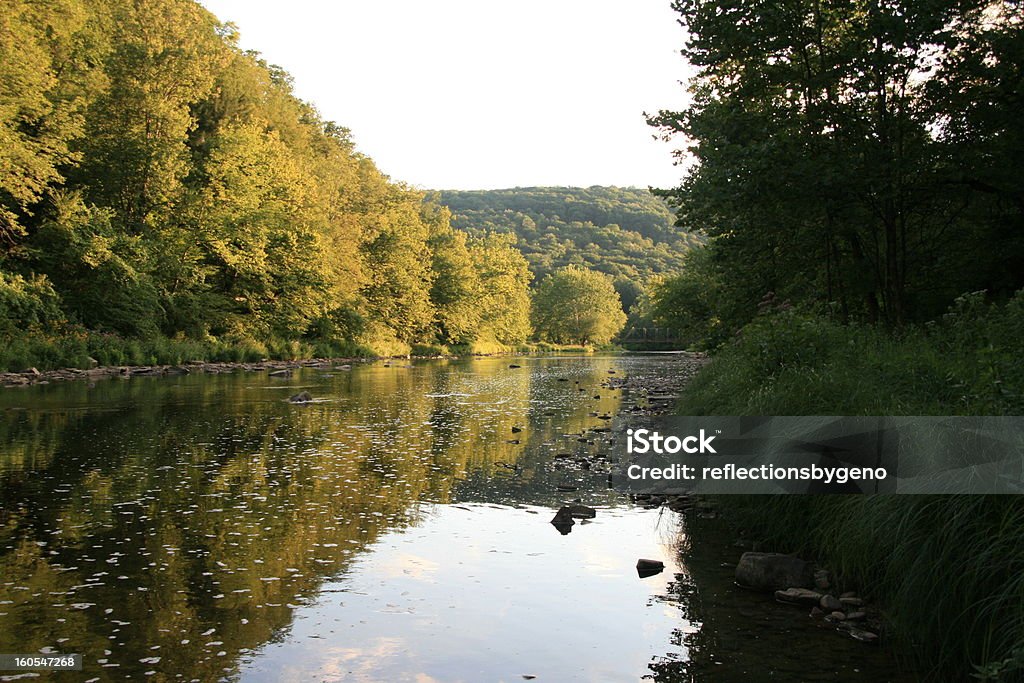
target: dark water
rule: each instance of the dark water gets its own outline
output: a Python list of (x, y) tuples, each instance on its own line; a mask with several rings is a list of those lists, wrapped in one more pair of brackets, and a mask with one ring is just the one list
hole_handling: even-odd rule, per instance
[[(613, 368), (622, 376), (679, 372), (677, 356), (526, 358), (513, 370), (505, 358), (356, 365), (351, 371), (306, 369), (283, 381), (255, 373), (116, 380), (5, 390), (0, 403), (0, 653), (84, 653), (85, 672), (47, 675), (55, 680), (434, 681), (586, 681), (895, 680), (889, 655), (809, 625), (805, 617), (736, 594), (726, 562), (736, 556), (720, 530), (705, 530), (706, 544), (674, 512), (641, 509), (607, 487), (607, 465), (592, 456), (590, 470), (574, 466), (557, 454), (605, 454), (613, 434), (589, 432), (591, 428), (623, 429), (622, 418), (602, 421), (638, 399), (599, 386)], [(598, 516), (563, 536), (548, 523), (556, 507), (574, 497), (598, 508)], [(641, 580), (633, 567), (638, 557), (664, 560), (666, 572)], [(319, 400), (311, 405), (290, 405), (285, 398), (304, 389)], [(805, 658), (780, 656), (801, 648), (818, 653)], [(558, 484), (578, 486), (576, 492), (558, 492)]]

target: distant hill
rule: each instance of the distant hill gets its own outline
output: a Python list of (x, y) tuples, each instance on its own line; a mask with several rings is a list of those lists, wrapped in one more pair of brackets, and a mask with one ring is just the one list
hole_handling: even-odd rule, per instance
[(586, 188), (558, 187), (535, 187), (493, 190), (438, 192), (439, 201), (453, 212), (453, 225), (473, 235), (491, 231), (516, 234), (519, 248), (528, 260), (537, 281), (553, 270), (569, 264), (581, 265), (612, 275), (627, 310), (644, 284), (652, 275), (678, 270), (682, 255), (701, 240), (695, 235), (674, 226), (674, 216), (664, 202), (645, 189), (594, 186)]

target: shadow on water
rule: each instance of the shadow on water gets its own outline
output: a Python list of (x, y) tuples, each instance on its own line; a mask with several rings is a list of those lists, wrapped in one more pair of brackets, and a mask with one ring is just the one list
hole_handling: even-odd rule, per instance
[(735, 563), (743, 551), (734, 545), (734, 535), (721, 519), (691, 509), (682, 521), (683, 534), (679, 537), (679, 555), (683, 569), (668, 588), (667, 601), (679, 609), (685, 626), (676, 630), (672, 640), (686, 649), (687, 657), (682, 660), (664, 660), (650, 664), (654, 680), (660, 683), (744, 683), (750, 681), (864, 681), (899, 683), (917, 680), (913, 672), (902, 671), (890, 650), (858, 642), (818, 618), (812, 618), (807, 607), (778, 604), (771, 594), (754, 592), (740, 587), (734, 581)]
[[(0, 393), (0, 653), (84, 653), (85, 672), (52, 675), (54, 680), (340, 680), (439, 681), (518, 680), (529, 674), (544, 680), (684, 680), (681, 666), (731, 647), (730, 642), (700, 640), (716, 620), (713, 594), (686, 587), (705, 580), (694, 556), (678, 564), (679, 517), (637, 508), (606, 486), (611, 419), (635, 399), (600, 385), (609, 373), (673, 373), (671, 357), (533, 357), (514, 370), (502, 358), (358, 365), (351, 369), (305, 369), (284, 380), (253, 373), (58, 384)], [(595, 520), (583, 520), (565, 537), (547, 523), (557, 506), (576, 498), (599, 509)], [(666, 572), (640, 581), (633, 566), (638, 556), (664, 560)], [(304, 405), (289, 405), (287, 397), (304, 389), (318, 401)]]

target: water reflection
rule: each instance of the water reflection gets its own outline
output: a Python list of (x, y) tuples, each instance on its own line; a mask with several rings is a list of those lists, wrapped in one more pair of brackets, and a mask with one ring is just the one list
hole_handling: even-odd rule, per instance
[[(86, 680), (113, 680), (150, 675), (159, 680), (280, 679), (282, 670), (298, 679), (364, 676), (369, 680), (512, 680), (529, 673), (563, 681), (636, 678), (654, 657), (684, 655), (684, 647), (667, 645), (680, 616), (650, 597), (663, 593), (674, 568), (670, 543), (678, 527), (653, 512), (624, 507), (621, 497), (607, 490), (602, 454), (608, 448), (607, 417), (619, 408), (619, 392), (599, 388), (608, 370), (671, 371), (660, 359), (541, 358), (513, 370), (501, 359), (365, 365), (349, 370), (304, 370), (285, 380), (249, 373), (77, 383), (5, 391), (0, 402), (0, 652), (80, 652), (86, 654)], [(595, 521), (562, 538), (549, 524), (550, 514), (569, 496), (603, 508)], [(638, 555), (660, 554), (670, 566), (664, 576), (638, 581), (632, 566)], [(318, 402), (292, 406), (286, 397), (308, 390)]]

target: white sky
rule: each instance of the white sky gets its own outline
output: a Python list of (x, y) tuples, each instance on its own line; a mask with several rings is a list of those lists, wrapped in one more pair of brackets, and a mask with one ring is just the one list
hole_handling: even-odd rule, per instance
[(539, 185), (602, 185), (671, 187), (679, 184), (683, 171), (673, 164), (672, 145), (652, 138), (657, 131), (646, 125), (642, 112), (682, 108), (687, 99), (682, 81), (690, 71), (679, 53), (685, 36), (666, 0), (276, 0), (200, 0), (223, 21), (232, 21), (240, 28), (242, 48), (260, 51), (268, 62), (282, 66), (294, 76), (296, 95), (314, 104), (325, 117), (351, 129), (358, 148), (391, 177), (425, 189), (484, 189)]

